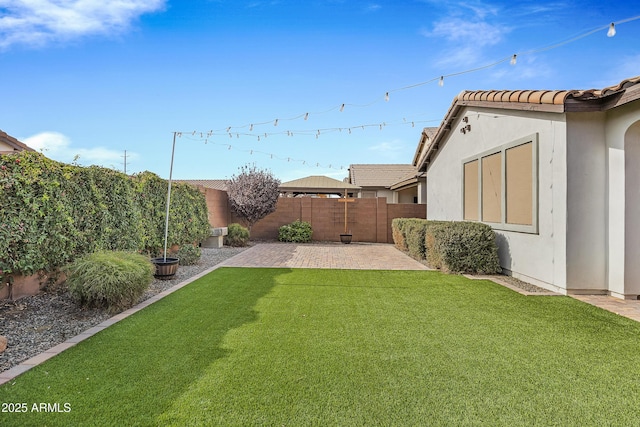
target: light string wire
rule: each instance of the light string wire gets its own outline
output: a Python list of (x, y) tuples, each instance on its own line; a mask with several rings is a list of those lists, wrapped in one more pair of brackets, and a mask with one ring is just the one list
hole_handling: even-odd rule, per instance
[[(364, 124), (353, 126), (298, 130), (287, 130), (275, 132), (252, 133), (254, 127), (272, 124), (277, 127), (280, 122), (298, 120), (302, 118), (307, 121), (310, 116), (322, 115), (338, 110), (342, 112), (347, 106), (351, 107), (366, 108), (382, 101), (389, 101), (391, 93), (407, 90), (426, 85), (437, 81), (440, 86), (444, 84), (444, 79), (472, 73), (488, 69), (508, 61), (515, 65), (517, 57), (544, 52), (564, 46), (606, 29), (610, 30), (609, 37), (616, 34), (611, 32), (617, 26), (640, 19), (640, 15), (637, 15), (594, 28), (578, 35), (556, 43), (538, 48), (516, 53), (485, 65), (461, 71), (441, 75), (428, 80), (389, 90), (382, 96), (366, 104), (343, 103), (321, 111), (313, 112), (305, 112), (289, 118), (276, 118), (271, 120), (251, 123), (240, 126), (229, 126), (225, 128), (207, 131), (175, 132), (178, 137), (185, 135), (200, 136), (199, 140), (218, 145), (226, 146), (231, 150), (233, 145), (222, 143), (217, 143), (209, 139), (215, 136), (224, 136), (240, 138), (240, 136), (253, 137), (259, 141), (263, 138), (275, 135), (315, 135), (316, 139), (322, 134), (346, 131), (350, 133), (355, 129), (364, 129), (377, 126), (381, 130), (390, 125), (402, 125), (431, 122), (437, 122), (441, 120), (411, 121), (404, 119), (402, 123), (389, 123), (385, 122), (373, 124)], [(256, 153), (264, 154), (274, 158), (311, 165), (308, 161), (279, 156), (258, 150), (250, 149), (245, 151), (251, 154)], [(239, 131), (248, 128), (249, 133)], [(327, 168), (337, 169), (330, 164)], [(345, 169), (341, 165), (340, 170)], [(188, 138), (194, 140), (198, 139)]]

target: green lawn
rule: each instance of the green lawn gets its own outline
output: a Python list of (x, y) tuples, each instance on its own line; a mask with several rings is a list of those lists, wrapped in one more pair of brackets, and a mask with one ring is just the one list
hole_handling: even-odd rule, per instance
[[(221, 268), (1, 387), (2, 403), (28, 403), (28, 414), (0, 413), (0, 425), (230, 425), (317, 426), (498, 425), (638, 425), (640, 418), (640, 324), (566, 297), (525, 297), (487, 281), (471, 281), (459, 276), (420, 271), (383, 271), (256, 269)], [(69, 404), (68, 413), (30, 413), (34, 403)]]

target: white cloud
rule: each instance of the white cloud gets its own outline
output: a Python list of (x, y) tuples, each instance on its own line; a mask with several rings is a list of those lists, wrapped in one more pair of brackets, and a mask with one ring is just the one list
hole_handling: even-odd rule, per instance
[(478, 19), (467, 20), (456, 17), (451, 17), (439, 21), (435, 23), (432, 30), (422, 32), (426, 37), (444, 39), (447, 43), (446, 54), (436, 60), (436, 65), (441, 66), (467, 66), (478, 63), (483, 59), (484, 53), (484, 48), (496, 45), (500, 43), (504, 40), (504, 35), (510, 31), (508, 27), (498, 24), (494, 24)]
[(379, 4), (370, 4), (366, 7), (365, 11), (368, 12), (375, 12), (381, 9), (383, 7)]
[(143, 14), (158, 11), (164, 8), (165, 0), (119, 0), (115, 1), (105, 0), (0, 0), (0, 47), (5, 48), (12, 45), (21, 44), (36, 46), (42, 46), (54, 41), (67, 40), (88, 35), (117, 33), (127, 29), (133, 21)]
[(382, 142), (378, 144), (368, 147), (369, 150), (381, 153), (393, 153), (401, 151), (404, 149), (402, 142), (398, 140), (394, 140), (389, 142)]
[[(124, 162), (124, 151), (120, 151), (102, 147), (86, 148), (77, 148), (73, 147), (70, 139), (66, 136), (58, 132), (44, 132), (25, 138), (20, 139), (26, 144), (37, 151), (42, 152), (45, 156), (58, 161), (67, 163), (76, 162), (82, 165), (98, 165), (121, 170)], [(127, 151), (127, 161), (133, 161), (139, 158), (138, 154)]]

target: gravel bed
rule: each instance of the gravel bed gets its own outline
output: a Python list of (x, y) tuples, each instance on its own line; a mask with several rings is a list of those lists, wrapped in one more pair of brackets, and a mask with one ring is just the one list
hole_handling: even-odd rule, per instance
[[(35, 296), (25, 297), (13, 302), (0, 302), (0, 334), (8, 338), (8, 347), (0, 356), (0, 373), (63, 342), (108, 319), (114, 315), (103, 310), (82, 308), (76, 305), (63, 285), (53, 289), (48, 289)], [(154, 280), (148, 289), (138, 301), (141, 302), (247, 249), (224, 247), (219, 249), (201, 248), (202, 255), (198, 264), (191, 266), (181, 266), (172, 280)]]

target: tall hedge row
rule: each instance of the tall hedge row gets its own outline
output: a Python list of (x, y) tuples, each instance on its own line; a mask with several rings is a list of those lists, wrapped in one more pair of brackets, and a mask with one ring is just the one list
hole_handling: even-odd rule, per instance
[(419, 260), (425, 260), (429, 266), (449, 272), (460, 273), (487, 274), (495, 274), (501, 271), (494, 232), (490, 226), (481, 223), (461, 221), (432, 221), (414, 218), (397, 218), (392, 221), (392, 232), (394, 243), (398, 249), (405, 251), (411, 256)]
[[(131, 250), (158, 256), (163, 247), (167, 188), (168, 182), (147, 171), (132, 177), (110, 169), (98, 167), (83, 167), (56, 162), (34, 151), (0, 156), (0, 283), (6, 282), (12, 273), (33, 274), (39, 271), (52, 271), (80, 256), (100, 250)], [(204, 240), (210, 233), (205, 197), (196, 189), (186, 184), (173, 184), (169, 229), (169, 244), (180, 244)]]

